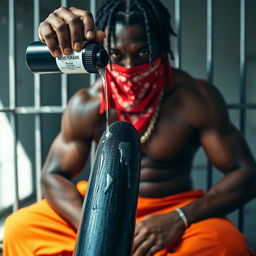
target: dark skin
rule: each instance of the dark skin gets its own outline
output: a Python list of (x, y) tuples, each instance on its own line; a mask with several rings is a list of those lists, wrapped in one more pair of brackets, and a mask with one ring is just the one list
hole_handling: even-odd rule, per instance
[[(173, 90), (167, 95), (161, 105), (158, 122), (149, 140), (142, 145), (141, 177), (139, 195), (145, 197), (162, 197), (186, 191), (192, 189), (190, 175), (192, 160), (198, 148), (202, 146), (212, 164), (218, 168), (225, 176), (210, 189), (205, 196), (187, 205), (182, 208), (187, 217), (189, 224), (212, 217), (223, 216), (255, 197), (256, 165), (245, 141), (238, 131), (230, 122), (224, 100), (215, 87), (206, 81), (195, 79), (181, 70), (173, 69)], [(63, 116), (61, 130), (53, 143), (43, 168), (42, 180), (42, 188), (44, 196), (52, 207), (68, 222), (77, 230), (83, 199), (71, 181), (58, 174), (50, 173), (55, 171), (67, 173), (73, 177), (79, 174), (88, 157), (92, 140), (98, 141), (105, 129), (105, 116), (99, 114), (101, 80), (97, 80), (93, 86), (79, 91), (71, 99)], [(46, 43), (52, 53), (58, 56), (63, 52), (68, 54), (74, 50), (79, 50), (83, 39), (101, 41), (105, 38), (105, 33), (101, 31), (95, 31), (93, 17), (89, 12), (73, 8), (67, 9), (61, 8), (53, 12), (45, 21), (40, 24), (39, 31), (40, 39)], [(152, 255), (158, 251), (174, 244), (181, 236), (185, 230), (184, 224), (176, 211), (167, 214), (153, 215), (142, 220), (136, 224), (133, 251), (134, 256)], [(115, 40), (112, 40), (110, 56), (113, 64), (129, 67), (133, 67), (148, 62), (148, 47), (143, 25), (126, 26), (121, 24), (116, 24)], [(117, 120), (116, 110), (110, 109), (110, 123)], [(158, 56), (158, 49), (154, 47), (153, 58)]]

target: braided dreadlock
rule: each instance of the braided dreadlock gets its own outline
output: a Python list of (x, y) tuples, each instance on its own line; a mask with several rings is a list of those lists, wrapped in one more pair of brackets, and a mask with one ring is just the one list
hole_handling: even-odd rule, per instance
[(111, 39), (114, 32), (114, 26), (116, 22), (120, 22), (127, 25), (139, 24), (144, 23), (146, 31), (147, 41), (149, 48), (149, 62), (153, 63), (152, 62), (152, 51), (153, 53), (152, 44), (152, 39), (154, 34), (157, 39), (157, 41), (160, 51), (161, 56), (166, 56), (166, 53), (172, 54), (170, 47), (170, 40), (169, 36), (176, 35), (173, 30), (171, 26), (170, 21), (171, 16), (167, 9), (163, 5), (159, 0), (102, 0), (101, 4), (97, 12), (96, 17), (96, 25), (97, 29), (104, 30), (108, 26), (108, 31), (107, 42), (108, 52), (110, 52)]

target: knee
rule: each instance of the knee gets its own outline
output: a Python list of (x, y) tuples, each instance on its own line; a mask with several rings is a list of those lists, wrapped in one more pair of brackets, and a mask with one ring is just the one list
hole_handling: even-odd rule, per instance
[(230, 233), (225, 232), (219, 232), (217, 236), (218, 237), (217, 242), (217, 247), (219, 247), (219, 250), (223, 256), (230, 255), (243, 256), (248, 255), (248, 248), (247, 241), (244, 235), (240, 233), (237, 229), (234, 229), (234, 232)]
[(18, 239), (24, 237), (24, 234), (26, 234), (28, 230), (28, 226), (27, 224), (28, 219), (25, 214), (23, 209), (21, 210), (19, 210), (16, 212), (7, 217), (6, 221), (5, 219), (4, 230), (4, 240), (8, 240), (10, 238), (11, 240), (16, 239)]
[(210, 235), (212, 232), (212, 240), (215, 240), (212, 244), (218, 252), (218, 255), (223, 256), (227, 256), (231, 255), (242, 256), (248, 255), (248, 249), (246, 237), (241, 233), (240, 232), (232, 223), (225, 219), (215, 219), (217, 220), (212, 220), (212, 224), (215, 224), (213, 225), (209, 225), (209, 229), (208, 231)]
[[(190, 248), (193, 248), (193, 254), (182, 254), (185, 255), (201, 255), (197, 252), (203, 251), (205, 255), (209, 255), (228, 256), (232, 255), (241, 256), (249, 255), (248, 252), (247, 242), (245, 236), (239, 232), (237, 228), (233, 224), (227, 220), (223, 219), (215, 219), (213, 218), (196, 223), (189, 228), (185, 234), (185, 239)], [(185, 247), (185, 242), (183, 247), (185, 252), (189, 247)]]

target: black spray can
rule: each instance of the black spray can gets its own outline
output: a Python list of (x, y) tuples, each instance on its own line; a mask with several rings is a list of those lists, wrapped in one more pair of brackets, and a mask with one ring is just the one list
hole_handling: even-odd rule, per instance
[(33, 73), (42, 74), (62, 73), (69, 74), (78, 74), (93, 73), (97, 73), (97, 67), (105, 67), (108, 63), (109, 57), (107, 52), (102, 45), (96, 42), (85, 42), (82, 50), (78, 52), (74, 51), (71, 55), (64, 55), (56, 58), (52, 56), (47, 46), (43, 43), (39, 41), (34, 41), (27, 47), (26, 54), (26, 63), (28, 67)]

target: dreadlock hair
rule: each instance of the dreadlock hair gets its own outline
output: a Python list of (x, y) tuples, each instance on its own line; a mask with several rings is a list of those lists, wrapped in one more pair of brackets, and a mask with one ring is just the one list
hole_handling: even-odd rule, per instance
[(110, 52), (111, 40), (112, 37), (115, 33), (114, 28), (115, 23), (119, 22), (119, 23), (127, 25), (144, 24), (146, 32), (148, 47), (149, 45), (149, 62), (152, 63), (153, 59), (152, 60), (153, 43), (152, 45), (153, 36), (155, 36), (157, 42), (160, 50), (160, 54), (162, 57), (166, 57), (166, 53), (170, 53), (171, 57), (173, 57), (170, 47), (170, 36), (176, 35), (171, 26), (170, 22), (171, 16), (169, 12), (166, 7), (164, 7), (160, 0), (102, 0), (101, 4), (97, 12), (96, 17), (96, 28), (104, 31), (106, 27), (108, 27), (107, 44), (108, 53)]

